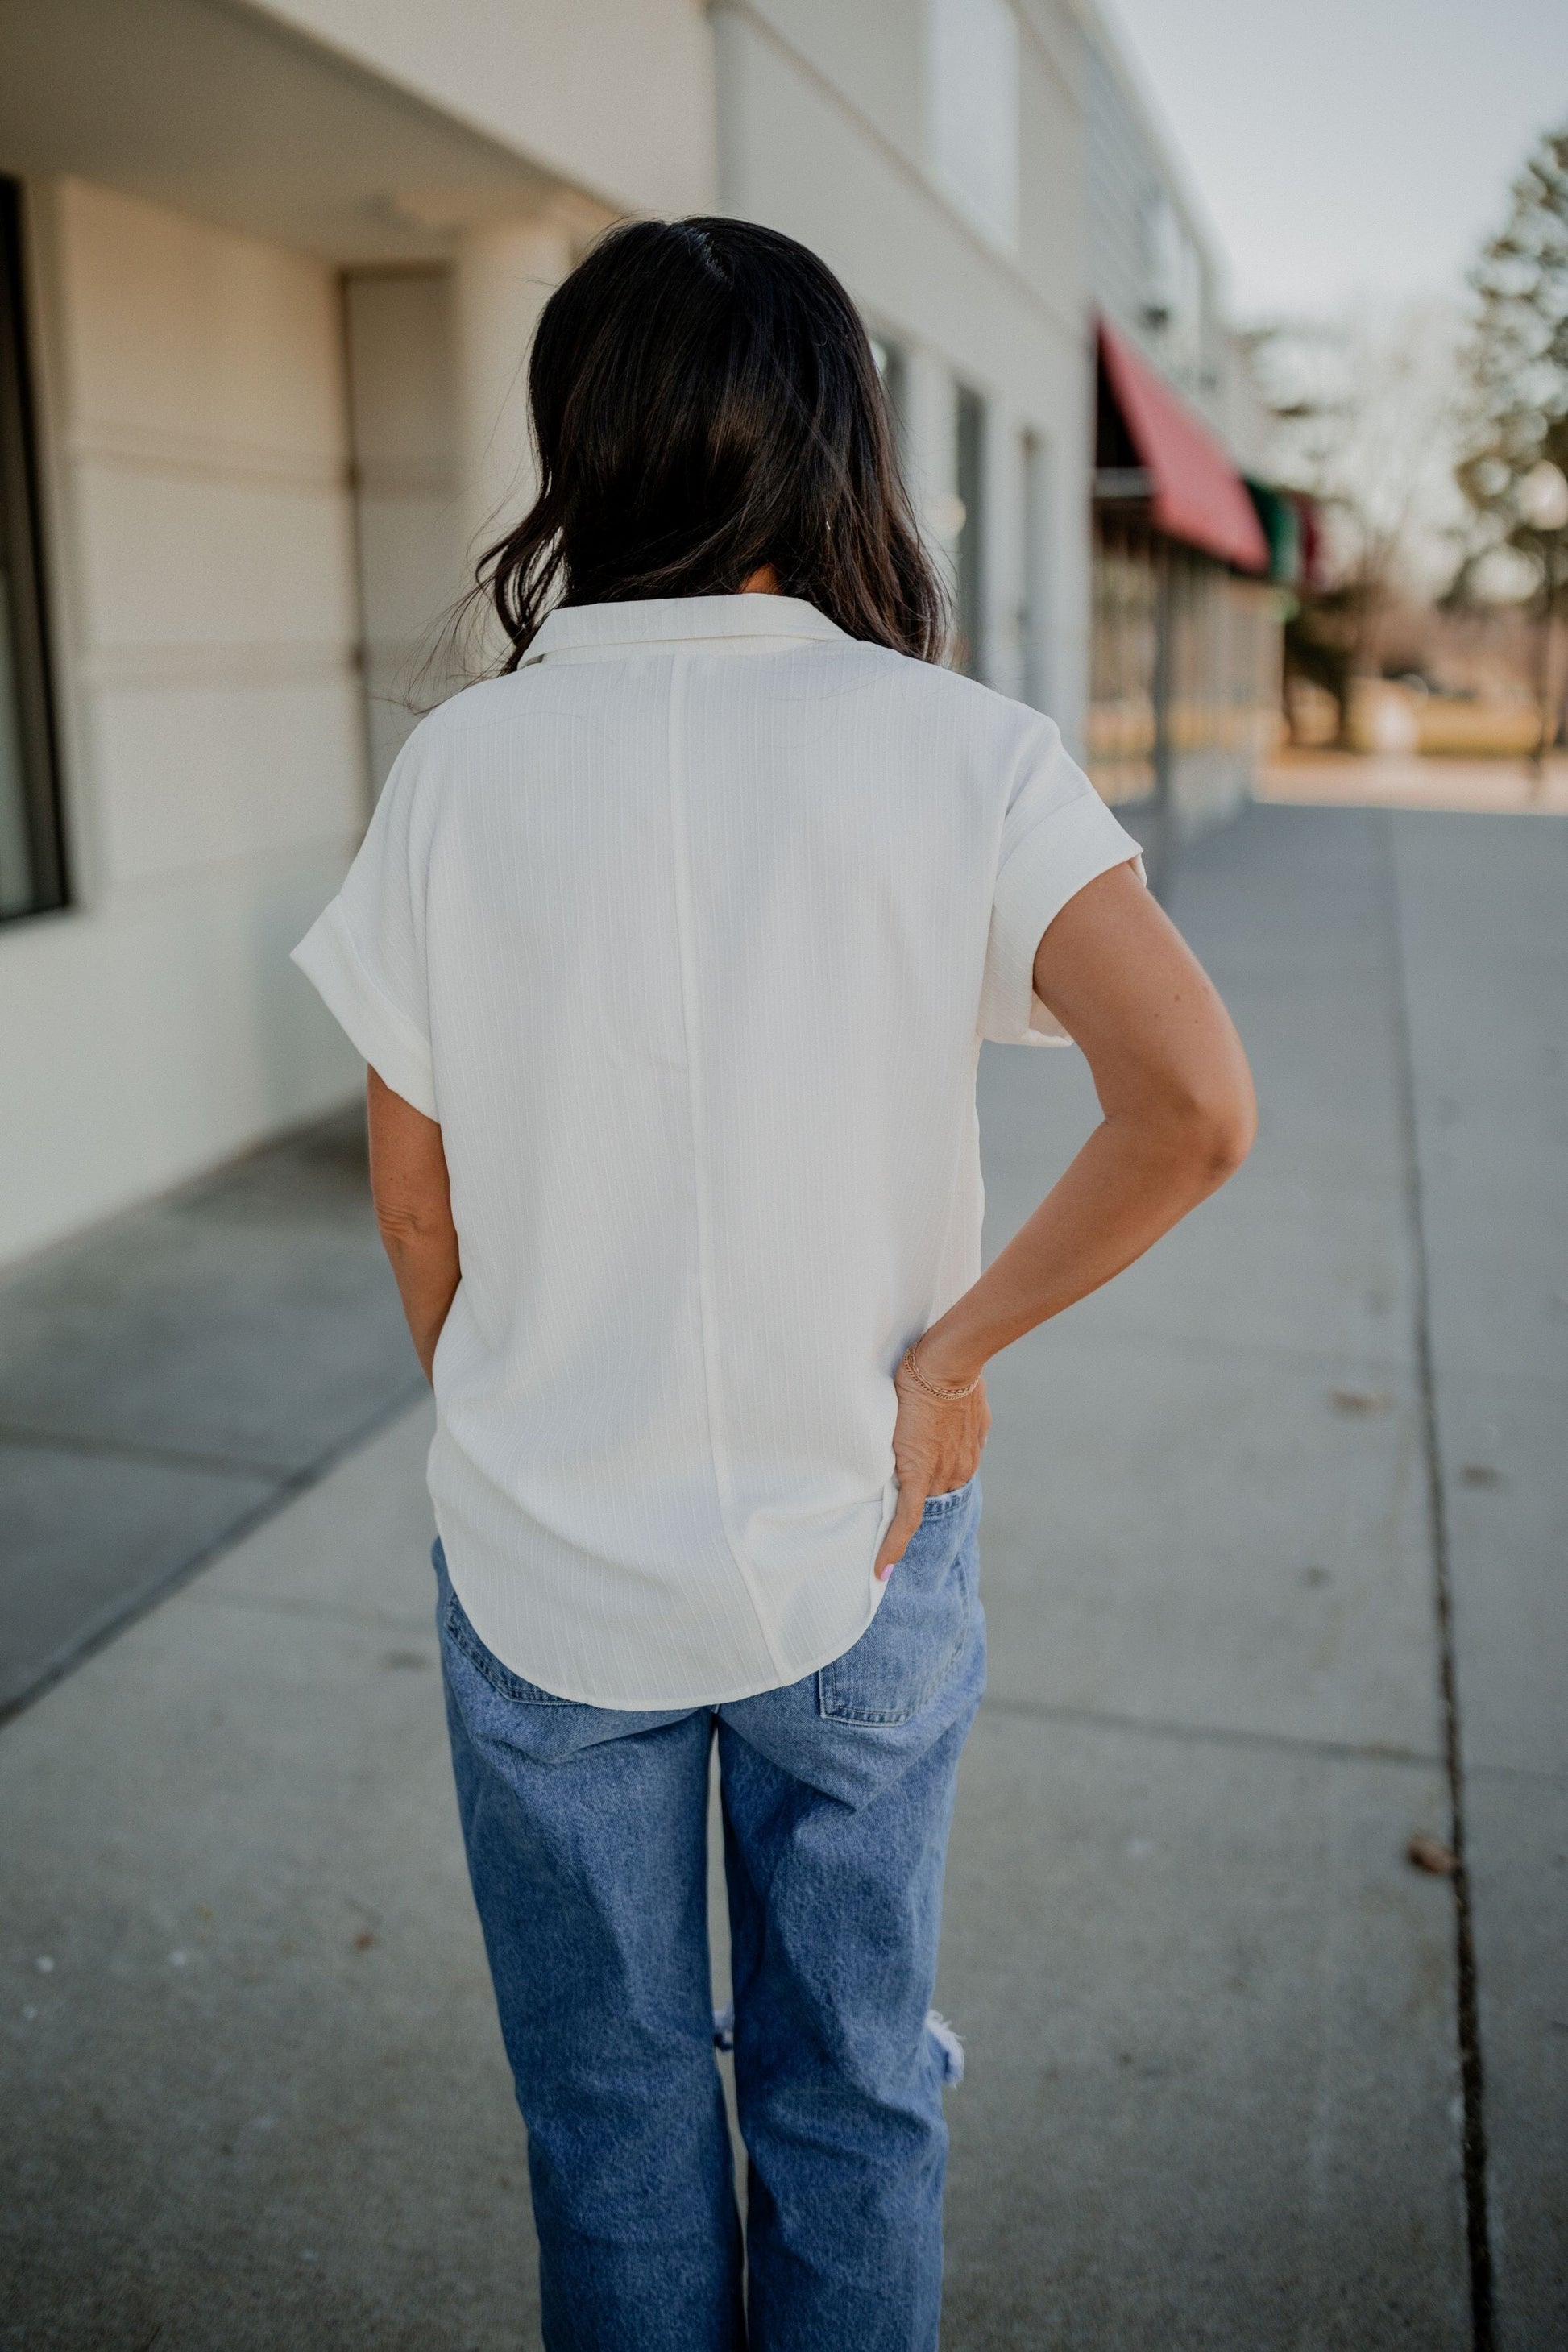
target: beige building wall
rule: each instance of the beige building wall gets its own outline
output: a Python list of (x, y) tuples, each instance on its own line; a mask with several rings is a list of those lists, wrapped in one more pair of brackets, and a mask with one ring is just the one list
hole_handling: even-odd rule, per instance
[(426, 267), (351, 272), (344, 281), (344, 320), (363, 678), (371, 781), (377, 792), (416, 720), (420, 697), (435, 699), (447, 681), (441, 671), (440, 614), (455, 606), (465, 584), (454, 277), (449, 268)]
[[(711, 33), (699, 0), (289, 0), (233, 9), (171, 0), (134, 22), (111, 0), (21, 0), (0, 26), (0, 169), (23, 180), (29, 228), (30, 324), (71, 906), (0, 928), (0, 1264), (345, 1100), (362, 1081), (359, 1065), (287, 956), (338, 884), (410, 715), (404, 705), (425, 641), (461, 587), (477, 542), (528, 495), (521, 371), (538, 308), (590, 235), (617, 212), (710, 209), (716, 183)], [(125, 103), (106, 118), (93, 94), (108, 82)]]
[(465, 232), (443, 264), (350, 269), (342, 279), (350, 440), (371, 793), (378, 793), (403, 743), (422, 712), (505, 654), (505, 636), (484, 605), (466, 602), (479, 558), (527, 509), (535, 488), (527, 414), (527, 360), (539, 311), (600, 222), (581, 216), (569, 226), (548, 214)]
[(75, 905), (64, 913), (0, 929), (0, 1259), (16, 1255), (339, 1100), (355, 1077), (353, 1057), (282, 974), (287, 950), (335, 887), (366, 809), (337, 282), (327, 267), (88, 184), (67, 181), (32, 190), (36, 369), (48, 513), (54, 633)]
[[(345, 1099), (360, 1068), (286, 955), (338, 882), (409, 716), (400, 706), (424, 642), (484, 541), (527, 499), (522, 365), (538, 307), (592, 234), (614, 215), (721, 209), (774, 223), (820, 250), (907, 365), (908, 444), (929, 532), (952, 540), (958, 386), (983, 395), (987, 421), (979, 667), (991, 683), (1040, 700), (1077, 736), (1085, 661), (1089, 372), (1084, 247), (1083, 33), (1066, 0), (1016, 0), (1019, 173), (1015, 219), (999, 238), (964, 211), (932, 150), (931, 0), (274, 0), (238, 11), (177, 0), (148, 24), (164, 46), (146, 55), (110, 0), (27, 0), (28, 19), (57, 36), (17, 52), (37, 89), (0, 94), (0, 165), (26, 181), (52, 630), (73, 905), (0, 929), (0, 1263)], [(129, 106), (109, 131), (85, 100), (70, 52), (85, 40), (120, 59)], [(258, 89), (271, 131), (258, 144), (247, 95)]]

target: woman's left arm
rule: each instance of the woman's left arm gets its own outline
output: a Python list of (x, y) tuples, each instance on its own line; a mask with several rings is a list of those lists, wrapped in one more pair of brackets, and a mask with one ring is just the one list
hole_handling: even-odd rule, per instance
[(895, 1376), (899, 1411), (892, 1441), (900, 1501), (876, 1564), (879, 1576), (902, 1555), (928, 1494), (964, 1482), (976, 1467), (989, 1419), (979, 1375), (991, 1356), (1115, 1276), (1238, 1168), (1253, 1140), (1256, 1105), (1246, 1055), (1222, 1003), (1194, 956), (1127, 863), (1092, 879), (1054, 917), (1038, 946), (1032, 969), (1035, 992), (1086, 1055), (1104, 1117), (1050, 1192), (977, 1281), (917, 1343), (924, 1384), (906, 1361)]
[(378, 1228), (395, 1278), (415, 1348), (427, 1381), (432, 1379), (435, 1351), (460, 1278), (458, 1239), (451, 1213), (448, 1176), (440, 1127), (395, 1094), (371, 1067), (366, 1077), (372, 1189)]

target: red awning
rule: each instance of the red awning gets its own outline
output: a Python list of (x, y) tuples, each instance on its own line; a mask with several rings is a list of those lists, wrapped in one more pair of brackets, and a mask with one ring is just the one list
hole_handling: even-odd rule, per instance
[(1153, 488), (1150, 519), (1157, 530), (1247, 572), (1265, 572), (1269, 569), (1268, 547), (1248, 493), (1227, 456), (1211, 433), (1120, 332), (1102, 320), (1099, 329), (1100, 357), (1110, 392)]

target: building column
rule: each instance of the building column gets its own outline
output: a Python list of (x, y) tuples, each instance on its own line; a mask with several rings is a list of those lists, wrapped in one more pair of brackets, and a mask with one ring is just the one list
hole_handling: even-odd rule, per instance
[(458, 365), (458, 473), (461, 526), (469, 568), (481, 551), (520, 519), (535, 496), (535, 476), (528, 436), (527, 362), (534, 331), (544, 302), (574, 265), (570, 230), (552, 217), (493, 222), (465, 232), (458, 244), (455, 278), (455, 336)]

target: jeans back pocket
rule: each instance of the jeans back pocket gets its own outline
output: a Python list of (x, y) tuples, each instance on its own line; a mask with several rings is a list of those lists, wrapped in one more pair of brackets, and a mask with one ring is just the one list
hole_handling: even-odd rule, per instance
[(964, 1487), (928, 1499), (920, 1526), (890, 1575), (878, 1611), (859, 1642), (817, 1674), (817, 1711), (822, 1717), (867, 1726), (886, 1727), (907, 1723), (934, 1697), (963, 1652), (973, 1615), (979, 1507), (978, 1479), (973, 1477)]

